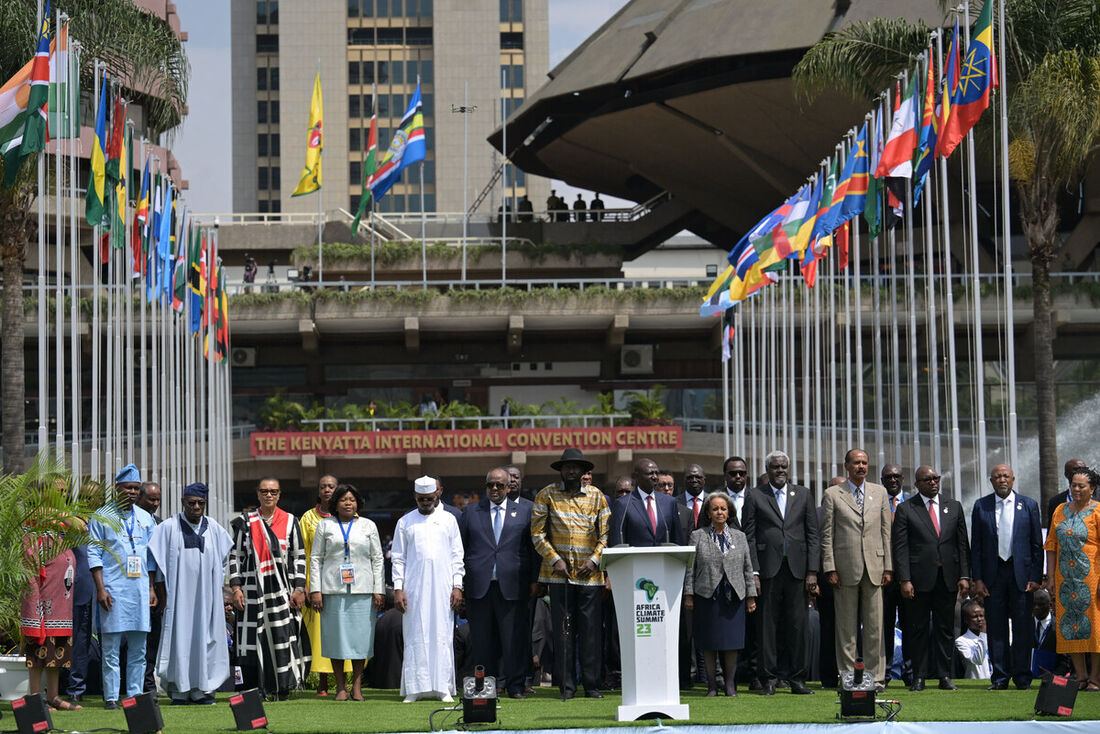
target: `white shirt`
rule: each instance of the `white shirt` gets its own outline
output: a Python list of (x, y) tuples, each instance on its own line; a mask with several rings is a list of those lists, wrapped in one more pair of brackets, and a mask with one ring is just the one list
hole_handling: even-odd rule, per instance
[(734, 505), (736, 519), (740, 526), (745, 496), (745, 490), (738, 492), (733, 491), (727, 487), (726, 490)]
[(849, 478), (847, 482), (849, 490), (853, 497), (858, 501), (861, 494), (865, 500), (866, 499), (865, 484), (861, 485), (855, 485)]
[(964, 634), (956, 638), (955, 645), (963, 661), (965, 668), (965, 679), (990, 679), (992, 671), (988, 653), (988, 642), (986, 633), (975, 634), (968, 629)]
[(1040, 628), (1040, 633), (1037, 637), (1036, 644), (1046, 633), (1052, 623), (1052, 615), (1048, 614), (1044, 619), (1038, 621)]

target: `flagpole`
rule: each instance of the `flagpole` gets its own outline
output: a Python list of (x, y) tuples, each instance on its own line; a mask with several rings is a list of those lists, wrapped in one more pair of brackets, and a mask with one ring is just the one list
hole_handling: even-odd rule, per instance
[(734, 412), (735, 438), (735, 449), (738, 455), (744, 456), (746, 448), (745, 404), (744, 381), (744, 355), (742, 306), (738, 306), (734, 315), (735, 321), (734, 337), (735, 341), (734, 359), (731, 372), (733, 381), (732, 387), (734, 398), (733, 406)]
[[(82, 424), (81, 419), (82, 379), (79, 334), (79, 306), (78, 229), (76, 195), (77, 182), (76, 140), (70, 137), (69, 150), (69, 248), (70, 340), (71, 424), (71, 467), (73, 478), (82, 477)], [(70, 110), (76, 109), (75, 89), (69, 84)]]
[(810, 458), (811, 412), (810, 407), (811, 383), (810, 364), (811, 360), (812, 340), (810, 333), (810, 316), (809, 305), (813, 292), (813, 288), (804, 288), (802, 292), (802, 379), (803, 389), (801, 394), (802, 412), (802, 443), (803, 447), (801, 464), (803, 468), (800, 476), (806, 486), (810, 485), (811, 469)]
[(424, 161), (422, 160), (419, 165), (419, 192), (421, 223), (422, 266), (422, 283), (425, 290), (427, 289), (427, 262), (426, 239), (426, 217), (424, 197)]
[[(894, 437), (894, 452), (891, 461), (900, 465), (903, 461), (903, 447), (901, 417), (902, 364), (900, 348), (900, 331), (898, 307), (898, 251), (896, 237), (892, 229), (889, 242), (890, 252), (891, 348), (891, 375), (893, 379), (892, 402), (892, 417)], [(906, 205), (906, 231), (908, 247), (906, 256), (908, 280), (907, 302), (910, 315), (909, 328), (909, 353), (906, 358), (910, 368), (911, 388), (910, 399), (913, 405), (914, 439), (914, 457), (919, 456), (919, 421), (918, 417), (919, 403), (917, 388), (917, 369), (918, 353), (916, 347), (915, 288), (913, 279), (915, 271), (915, 251), (913, 240), (911, 181), (907, 184)], [(913, 465), (914, 469), (921, 463), (915, 458)]]
[(467, 277), (467, 236), (469, 215), (468, 210), (468, 119), (470, 111), (468, 99), (468, 80), (464, 80), (463, 120), (464, 124), (464, 155), (463, 178), (463, 204), (462, 249), (462, 266), (461, 279), (464, 284)]
[[(318, 244), (318, 288), (322, 285), (324, 280), (323, 263), (323, 187), (320, 180), (318, 180), (318, 222), (317, 226)], [(317, 57), (317, 76), (319, 81), (321, 72), (321, 58)], [(318, 159), (318, 173), (322, 172), (320, 153)], [(322, 112), (322, 132), (323, 130), (323, 110)], [(323, 153), (323, 136), (322, 138), (322, 151)], [(311, 103), (311, 116), (312, 114), (312, 101)], [(320, 174), (317, 179), (321, 178)]]
[[(63, 289), (64, 267), (64, 218), (62, 212), (64, 181), (63, 164), (66, 155), (63, 151), (61, 139), (57, 139), (55, 151), (55, 284), (54, 288), (55, 310), (55, 456), (60, 461), (66, 452), (65, 435), (64, 369), (65, 365), (64, 340), (64, 293)], [(61, 98), (62, 89), (58, 88), (58, 117), (63, 119), (62, 127), (70, 149), (73, 145), (73, 135), (71, 110), (72, 86), (72, 60), (76, 54), (75, 44), (67, 43), (65, 100), (63, 105)], [(65, 36), (67, 40), (67, 16), (58, 10), (58, 28), (65, 21)], [(45, 301), (40, 301), (40, 308), (45, 308)]]
[[(149, 466), (148, 461), (148, 373), (149, 365), (148, 354), (149, 346), (147, 342), (146, 323), (147, 304), (144, 294), (144, 284), (139, 280), (136, 299), (138, 308), (140, 333), (139, 344), (139, 388), (140, 392), (138, 404), (140, 432), (139, 446), (141, 475), (148, 477)], [(145, 137), (140, 138), (141, 150), (140, 160), (144, 161), (142, 186), (144, 184), (144, 172), (148, 167)], [(139, 267), (139, 272), (144, 271), (143, 281), (151, 277), (146, 264), (146, 247), (141, 248), (142, 263)], [(147, 204), (145, 225), (139, 235), (142, 240), (146, 239), (145, 230), (148, 225), (150, 210)], [(152, 196), (150, 178), (150, 197)], [(139, 188), (139, 197), (143, 194)]]
[[(730, 362), (733, 358), (731, 349), (731, 359), (726, 359), (724, 355), (720, 353), (720, 359), (722, 367), (722, 408), (723, 430), (723, 447), (724, 457), (731, 457), (730, 424)], [(728, 326), (725, 322), (724, 313), (720, 320), (721, 343), (725, 343), (728, 336)]]
[[(106, 256), (106, 321), (104, 338), (105, 346), (100, 358), (105, 363), (104, 382), (104, 482), (108, 482), (113, 478), (114, 393), (114, 375), (116, 371), (114, 360), (114, 306), (113, 302), (114, 266), (112, 255), (114, 227), (114, 214), (117, 209), (117, 192), (110, 184), (109, 180), (105, 178), (104, 188), (106, 209), (108, 213), (106, 231), (100, 233), (100, 239), (105, 234), (107, 239)], [(105, 160), (112, 154), (111, 147), (114, 138), (116, 109), (112, 97), (112, 86), (117, 91), (117, 85), (110, 85), (107, 90), (108, 98), (107, 138), (108, 150)], [(103, 269), (102, 257), (103, 247), (102, 238), (96, 243), (98, 250), (97, 268)], [(97, 330), (97, 342), (99, 337)]]
[(823, 448), (823, 418), (822, 387), (821, 383), (822, 375), (822, 335), (821, 312), (821, 293), (819, 288), (814, 288), (813, 320), (814, 342), (813, 359), (814, 363), (813, 378), (813, 390), (815, 411), (815, 443), (814, 460), (816, 484), (816, 502), (820, 502), (821, 494), (823, 490), (823, 467), (824, 463)]
[[(100, 431), (99, 406), (100, 338), (100, 289), (101, 271), (100, 236), (101, 224), (97, 223), (93, 228), (92, 257), (93, 283), (93, 316), (91, 330), (92, 362), (91, 379), (91, 428), (90, 475), (96, 479), (100, 478), (100, 457), (99, 453)], [(100, 85), (106, 83), (106, 79), (100, 79), (100, 69), (104, 64), (96, 59), (94, 63), (94, 99), (101, 103), (100, 92)]]
[[(832, 439), (830, 454), (830, 478), (837, 474), (837, 459), (839, 455), (838, 434), (838, 399), (839, 386), (837, 381), (838, 363), (837, 355), (836, 312), (836, 300), (838, 264), (836, 258), (830, 258), (827, 262), (829, 268), (828, 321), (829, 374), (828, 391), (830, 398), (830, 435)], [(858, 227), (858, 219), (852, 224), (852, 228)], [(848, 395), (849, 391), (845, 388), (844, 395)], [(819, 492), (825, 491), (823, 485)]]
[[(125, 224), (137, 213), (129, 210), (129, 186), (127, 186), (126, 216), (123, 221), (124, 248), (131, 262), (129, 273), (124, 273), (126, 285), (126, 368), (125, 379), (126, 407), (126, 459), (128, 463), (134, 462), (134, 439), (135, 429), (134, 398), (135, 394), (134, 375), (133, 284), (133, 244), (131, 227)], [(129, 158), (133, 159), (133, 133), (134, 125), (132, 120), (127, 120), (127, 124), (130, 128), (129, 145), (127, 151)], [(133, 175), (133, 167), (127, 161), (126, 166), (128, 183)]]
[[(938, 374), (939, 362), (938, 349), (936, 302), (934, 271), (932, 208), (934, 190), (928, 181), (922, 189), (923, 205), (925, 252), (925, 273), (926, 325), (929, 404), (930, 437), (933, 465), (942, 468), (942, 459), (940, 441), (940, 428)], [(919, 400), (919, 394), (914, 391), (913, 400)], [(927, 172), (930, 177), (934, 169)]]
[[(37, 380), (37, 415), (38, 425), (37, 430), (38, 452), (47, 447), (48, 399), (48, 349), (49, 345), (46, 313), (48, 308), (46, 294), (45, 272), (47, 267), (45, 194), (47, 190), (45, 148), (37, 156), (37, 179), (36, 183), (38, 232), (37, 237), (37, 285), (36, 290), (38, 323), (37, 338), (38, 365)], [(43, 0), (38, 0), (36, 13), (37, 29), (40, 35), (49, 18), (44, 17)], [(28, 116), (36, 111), (27, 110)]]
[(507, 183), (507, 165), (508, 157), (507, 142), (506, 85), (506, 71), (501, 72), (501, 119), (502, 125), (501, 196), (501, 281), (502, 287), (506, 285), (506, 237), (508, 216)]
[(1010, 176), (1009, 172), (1008, 111), (1007, 81), (1006, 64), (1005, 1), (1001, 0), (998, 6), (998, 52), (1000, 121), (1002, 229), (1003, 247), (1003, 276), (1005, 305), (1006, 373), (1008, 409), (1008, 429), (1007, 434), (1009, 464), (1013, 467), (1018, 466), (1018, 433), (1016, 395), (1015, 330), (1012, 258), (1011, 247)]

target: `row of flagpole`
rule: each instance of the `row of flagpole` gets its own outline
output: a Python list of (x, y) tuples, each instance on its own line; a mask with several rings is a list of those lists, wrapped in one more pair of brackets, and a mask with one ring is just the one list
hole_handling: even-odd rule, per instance
[[(138, 158), (146, 160), (139, 188), (134, 176), (133, 123), (127, 121), (120, 80), (110, 78), (103, 63), (93, 62), (95, 124), (87, 185), (78, 182), (80, 143), (80, 45), (68, 36), (68, 18), (59, 12), (53, 22), (39, 4), (39, 42), (28, 83), (49, 85), (40, 110), (34, 96), (27, 111), (28, 127), (44, 118), (46, 133), (38, 144), (25, 144), (36, 137), (24, 132), (21, 155), (37, 152), (38, 230), (37, 326), (38, 336), (38, 446), (68, 460), (74, 473), (110, 483), (123, 464), (136, 463), (145, 479), (161, 484), (166, 512), (175, 512), (185, 484), (201, 480), (211, 487), (209, 512), (224, 519), (233, 509), (230, 421), (231, 389), (227, 357), (229, 333), (225, 277), (217, 257), (217, 229), (197, 227), (161, 162), (142, 138)], [(86, 221), (91, 230), (91, 268), (82, 267), (81, 249), (89, 244), (75, 204), (83, 187)], [(50, 235), (53, 239), (53, 289), (48, 289)], [(50, 437), (51, 373), (53, 380), (54, 435)], [(48, 191), (45, 170), (53, 162), (53, 191)], [(53, 294), (53, 333), (49, 330), (49, 295)], [(50, 193), (54, 204), (54, 218), (46, 216)], [(81, 319), (82, 304), (90, 304), (90, 318)], [(44, 151), (47, 138), (55, 142), (52, 155)], [(89, 345), (81, 347), (81, 334), (87, 328)]]
[[(723, 314), (723, 404), (727, 449), (760, 467), (767, 452), (781, 448), (792, 456), (792, 479), (822, 490), (830, 477), (843, 473), (843, 457), (848, 448), (865, 448), (873, 465), (897, 464), (910, 469), (931, 463), (945, 475), (945, 490), (959, 496), (985, 487), (991, 449), (987, 428), (976, 170), (976, 150), (972, 128), (998, 83), (992, 40), (992, 3), (985, 4), (971, 40), (967, 23), (956, 27), (946, 65), (941, 32), (933, 31), (929, 51), (918, 59), (916, 72), (900, 74), (896, 92), (885, 91), (861, 131), (854, 128), (802, 189), (755, 226), (730, 252), (730, 267), (715, 282), (699, 313), (705, 316)], [(1004, 362), (1007, 403), (997, 461), (1018, 462), (1015, 387), (1005, 91), (1002, 67), (997, 105), (999, 199), (995, 235), (999, 273), (994, 282), (999, 350), (992, 362)], [(961, 183), (960, 226), (952, 230), (949, 178)], [(959, 50), (965, 42), (968, 81), (958, 82)], [(960, 404), (960, 368), (970, 372), (969, 396)], [(955, 284), (962, 285), (962, 321), (956, 326)], [(963, 414), (968, 414), (969, 453), (964, 464)], [(958, 145), (958, 170), (949, 172), (948, 158)], [(869, 238), (861, 242), (860, 215), (867, 219)], [(963, 268), (956, 279), (952, 258), (957, 256)], [(865, 308), (864, 286), (869, 285), (871, 303)], [(986, 88), (965, 90), (962, 85), (984, 83)], [(960, 6), (960, 17), (969, 19), (969, 8)], [(862, 272), (865, 261), (872, 266), (868, 279)], [(996, 35), (1004, 24), (1002, 5)], [(806, 289), (793, 287), (802, 278)]]

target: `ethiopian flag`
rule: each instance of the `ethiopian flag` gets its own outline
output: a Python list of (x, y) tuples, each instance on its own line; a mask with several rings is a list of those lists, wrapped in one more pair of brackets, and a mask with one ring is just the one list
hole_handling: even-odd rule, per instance
[(321, 82), (319, 72), (316, 77), (311, 101), (306, 160), (301, 179), (291, 196), (299, 196), (309, 194), (322, 189), (322, 175), (321, 160), (323, 136), (323, 111)]

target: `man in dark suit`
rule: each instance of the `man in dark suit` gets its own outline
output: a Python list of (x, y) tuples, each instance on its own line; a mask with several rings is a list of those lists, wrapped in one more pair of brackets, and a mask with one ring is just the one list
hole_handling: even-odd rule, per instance
[[(1038, 504), (1032, 499), (1014, 492), (1014, 474), (1008, 465), (1000, 464), (992, 468), (990, 479), (994, 492), (978, 499), (973, 506), (971, 528), (971, 562), (975, 596), (984, 603), (990, 659), (992, 665), (991, 690), (1006, 690), (1010, 676), (1018, 689), (1028, 689), (1031, 683), (1030, 652), (1032, 646), (1030, 594), (1039, 588), (1043, 570), (1043, 543)], [(1011, 650), (1009, 640), (1010, 620), (1012, 633)]]
[[(486, 498), (468, 507), (458, 522), (465, 556), (465, 581), (466, 607), (476, 664), (483, 665), (487, 673), (496, 675), (498, 687), (504, 686), (510, 698), (523, 699), (528, 660), (531, 647), (527, 599), (537, 596), (538, 589), (535, 553), (531, 537), (531, 504), (512, 501), (507, 496), (509, 473), (501, 467), (489, 472), (486, 479)], [(497, 661), (501, 661), (501, 669), (497, 670)]]
[(699, 518), (702, 513), (702, 506), (707, 494), (705, 488), (706, 476), (701, 466), (697, 464), (690, 464), (685, 467), (684, 478), (684, 485), (683, 504), (692, 511), (693, 525), (698, 528), (700, 522)]
[[(1068, 489), (1066, 491), (1058, 494), (1051, 498), (1047, 505), (1044, 526), (1049, 528), (1054, 512), (1059, 505), (1063, 504), (1069, 500), (1069, 494)], [(1079, 458), (1071, 458), (1064, 463), (1064, 475), (1068, 483), (1071, 481), (1074, 474), (1083, 469), (1087, 468), (1086, 462)], [(1093, 492), (1093, 498), (1100, 501), (1100, 486)]]
[[(883, 627), (883, 636), (887, 662), (887, 683), (890, 678), (890, 666), (894, 653), (894, 629), (900, 622), (901, 630), (905, 630), (905, 607), (902, 602), (899, 583), (896, 578), (884, 585), (882, 589), (884, 622)], [(881, 473), (881, 482), (887, 492), (887, 500), (893, 517), (898, 506), (908, 498), (903, 489), (903, 475), (900, 466), (891, 464), (883, 467)], [(903, 659), (901, 677), (907, 687), (912, 684), (912, 663), (909, 645), (903, 633), (902, 644), (902, 655)]]
[(1032, 665), (1032, 675), (1042, 675), (1044, 670), (1059, 675), (1067, 675), (1072, 669), (1068, 655), (1063, 654), (1059, 655), (1056, 651), (1056, 621), (1050, 594), (1046, 589), (1041, 587), (1032, 593), (1033, 603), (1030, 622), (1034, 625), (1033, 636), (1035, 651), (1040, 654)]
[(812, 495), (807, 488), (787, 483), (790, 459), (782, 451), (772, 451), (765, 459), (768, 481), (754, 489), (756, 555), (759, 562), (759, 577), (762, 589), (759, 597), (761, 634), (760, 643), (760, 675), (763, 695), (774, 695), (778, 678), (778, 643), (781, 635), (790, 654), (790, 687), (793, 694), (812, 694), (805, 684), (810, 666), (807, 634), (809, 593), (816, 593), (819, 550), (818, 522)]
[[(923, 691), (929, 669), (939, 680), (939, 689), (956, 690), (949, 674), (954, 646), (954, 615), (956, 599), (969, 591), (970, 552), (962, 506), (959, 501), (939, 495), (939, 474), (931, 466), (921, 466), (915, 472), (915, 485), (920, 492), (898, 506), (893, 522), (891, 543), (894, 569), (906, 607), (907, 626), (902, 635), (909, 638), (913, 656), (914, 678), (910, 691)], [(929, 617), (932, 621), (932, 636), (929, 640)]]
[[(691, 674), (692, 639), (692, 612), (682, 605), (681, 609), (679, 631), (679, 677), (681, 689), (690, 690), (693, 686)], [(690, 536), (694, 529), (694, 512), (685, 504), (677, 501), (683, 544), (691, 545)], [(657, 490), (674, 498), (675, 487), (673, 474), (661, 470), (658, 475)]]
[(614, 502), (611, 513), (609, 545), (614, 546), (622, 544), (639, 547), (653, 547), (667, 542), (680, 545), (684, 542), (681, 532), (680, 518), (676, 501), (665, 493), (655, 491), (658, 478), (658, 467), (652, 460), (643, 458), (634, 462), (632, 475), (636, 490)]
[[(681, 535), (683, 544), (688, 545), (691, 532), (695, 529), (694, 524), (694, 516), (692, 510), (685, 504), (677, 502), (677, 506), (681, 528)], [(661, 470), (658, 474), (658, 480), (655, 488), (662, 493), (675, 498), (675, 489), (674, 478), (671, 473)]]

